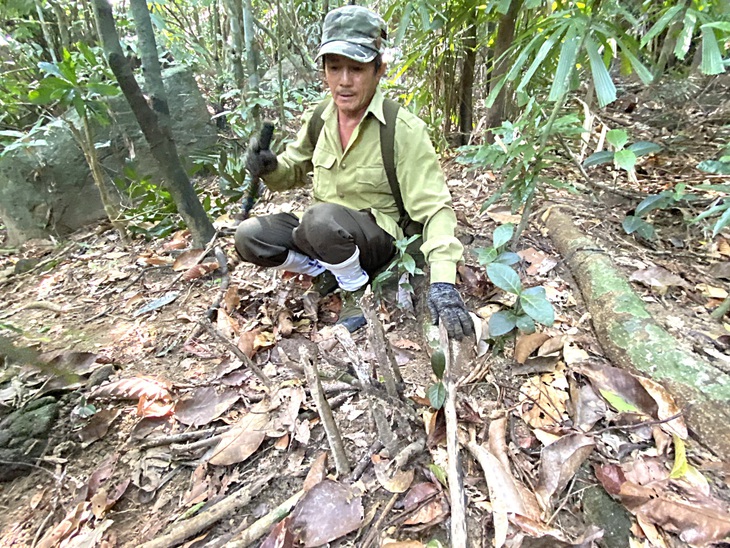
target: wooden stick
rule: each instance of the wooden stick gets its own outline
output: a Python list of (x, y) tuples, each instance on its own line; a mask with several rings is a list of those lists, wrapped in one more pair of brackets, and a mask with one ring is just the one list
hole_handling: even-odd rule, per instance
[(169, 548), (180, 544), (190, 537), (206, 529), (219, 521), (229, 516), (237, 510), (245, 506), (269, 484), (276, 474), (271, 472), (258, 479), (250, 487), (245, 487), (226, 497), (205, 511), (182, 522), (173, 524), (173, 530), (141, 545), (140, 548)]
[[(377, 536), (381, 531), (381, 526), (388, 515), (394, 506), (398, 498), (399, 494), (393, 494), (384, 508), (377, 520), (373, 523), (367, 536), (361, 545), (362, 548), (367, 548), (373, 544)], [(454, 546), (461, 546), (459, 545), (451, 544)], [(466, 548), (466, 544), (462, 546)]]
[(373, 294), (369, 286), (360, 300), (360, 304), (364, 314), (368, 322), (368, 339), (379, 364), (379, 368), (384, 377), (386, 389), (389, 395), (394, 398), (398, 398), (400, 393), (399, 387), (403, 381), (389, 341), (385, 335), (384, 328), (377, 315), (373, 300)]
[(325, 397), (319, 377), (319, 372), (317, 367), (316, 358), (309, 355), (309, 351), (306, 346), (302, 346), (300, 352), (300, 359), (305, 372), (312, 396), (324, 428), (334, 459), (338, 474), (342, 477), (347, 476), (351, 471), (340, 432), (334, 419), (331, 408)]
[(305, 493), (304, 489), (300, 491), (279, 505), (264, 516), (252, 524), (238, 535), (224, 544), (228, 548), (245, 548), (251, 545), (257, 540), (264, 535), (277, 523), (288, 516)]

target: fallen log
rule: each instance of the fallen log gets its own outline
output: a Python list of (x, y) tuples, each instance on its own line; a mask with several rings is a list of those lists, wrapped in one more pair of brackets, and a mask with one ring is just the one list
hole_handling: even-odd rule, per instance
[(719, 456), (730, 455), (730, 376), (693, 353), (658, 324), (607, 255), (597, 248), (597, 244), (577, 229), (570, 217), (556, 208), (549, 211), (545, 224), (552, 240), (576, 279), (591, 316), (594, 328), (600, 343), (607, 356), (615, 365), (634, 370), (664, 385), (684, 408), (687, 424), (698, 440)]

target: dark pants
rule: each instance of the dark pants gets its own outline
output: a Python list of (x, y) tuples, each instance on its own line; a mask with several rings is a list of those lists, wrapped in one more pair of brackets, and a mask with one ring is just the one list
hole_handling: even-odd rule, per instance
[(244, 261), (266, 267), (277, 267), (286, 260), (289, 250), (294, 250), (315, 259), (332, 264), (339, 264), (354, 255), (356, 246), (360, 251), (360, 262), (363, 269), (370, 274), (385, 266), (392, 258), (396, 251), (393, 237), (377, 225), (371, 213), (367, 211), (360, 211), (329, 203), (317, 203), (307, 209), (300, 221), (294, 214), (282, 213), (247, 219), (238, 226), (235, 236), (235, 248)]

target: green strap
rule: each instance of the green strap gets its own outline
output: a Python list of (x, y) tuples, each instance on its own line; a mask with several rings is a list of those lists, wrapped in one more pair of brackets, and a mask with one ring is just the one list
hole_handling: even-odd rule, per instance
[[(399, 225), (404, 228), (410, 219), (405, 209), (396, 172), (395, 159), (395, 129), (397, 116), (400, 105), (391, 99), (385, 98), (383, 105), (383, 112), (386, 124), (380, 124), (380, 141), (382, 158), (388, 181), (400, 216)], [(308, 139), (313, 148), (315, 148), (324, 125), (322, 115), (332, 98), (327, 98), (318, 104), (311, 118), (307, 129)]]

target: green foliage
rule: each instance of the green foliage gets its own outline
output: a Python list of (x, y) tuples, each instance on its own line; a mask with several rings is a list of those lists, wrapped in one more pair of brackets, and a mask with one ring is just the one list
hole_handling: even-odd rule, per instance
[[(389, 280), (396, 276), (400, 279), (403, 274), (407, 272), (410, 276), (423, 275), (423, 270), (418, 267), (414, 258), (408, 251), (409, 246), (421, 237), (420, 233), (406, 238), (400, 239), (395, 241), (395, 245), (397, 252), (396, 256), (386, 269), (377, 275), (372, 281), (372, 289), (377, 294), (382, 293), (383, 285)], [(412, 294), (413, 290), (412, 286), (408, 283), (400, 283), (400, 287)]]
[(658, 152), (662, 150), (661, 145), (647, 141), (640, 141), (633, 143), (627, 147), (628, 139), (628, 135), (626, 131), (621, 129), (612, 129), (606, 133), (606, 139), (613, 147), (615, 151), (600, 151), (593, 154), (587, 158), (583, 163), (583, 167), (590, 167), (613, 162), (615, 166), (629, 173), (630, 177), (635, 177), (635, 168), (638, 157)]
[(516, 264), (520, 259), (518, 255), (504, 249), (513, 236), (514, 227), (510, 224), (505, 224), (497, 228), (493, 234), (493, 246), (477, 250), (479, 263), (486, 267), (487, 276), (494, 285), (506, 292), (516, 295), (517, 299), (512, 309), (500, 311), (492, 315), (489, 322), (489, 333), (491, 337), (498, 337), (506, 335), (516, 329), (526, 333), (531, 333), (535, 331), (535, 322), (548, 326), (552, 325), (554, 321), (554, 310), (547, 298), (544, 288), (539, 286), (527, 288), (523, 288), (519, 275), (510, 265)]
[(437, 410), (442, 408), (446, 399), (447, 395), (445, 386), (442, 381), (438, 382), (430, 385), (427, 390), (427, 396), (432, 407)]

